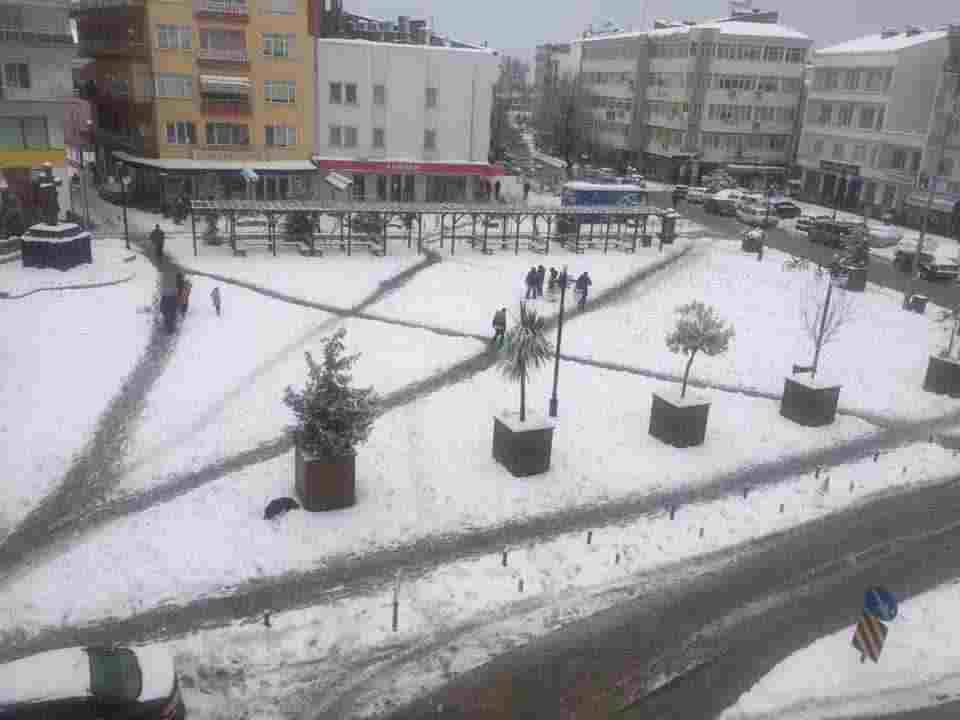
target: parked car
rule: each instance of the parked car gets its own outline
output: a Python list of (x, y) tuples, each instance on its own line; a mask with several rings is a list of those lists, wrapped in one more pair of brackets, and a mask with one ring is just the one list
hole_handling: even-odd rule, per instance
[(771, 207), (768, 213), (768, 206), (752, 203), (742, 203), (737, 206), (736, 214), (739, 220), (745, 224), (756, 227), (764, 227), (768, 228), (777, 226), (780, 221)]
[(73, 720), (184, 720), (186, 714), (172, 657), (168, 651), (159, 647), (76, 647), (40, 653), (0, 666), (0, 720), (42, 720), (66, 718)]
[(808, 230), (808, 235), (810, 242), (825, 245), (829, 247), (842, 248), (848, 240), (855, 238), (862, 229), (862, 224), (840, 221), (834, 221), (830, 219), (818, 219)]
[(899, 228), (893, 225), (884, 223), (870, 223), (868, 226), (868, 233), (867, 237), (868, 243), (872, 248), (883, 248), (892, 247), (898, 244), (903, 238), (903, 233)]
[(703, 187), (690, 187), (687, 192), (686, 197), (687, 202), (694, 204), (703, 204), (708, 194), (707, 188)]
[(778, 218), (785, 219), (797, 218), (802, 215), (802, 211), (800, 207), (794, 203), (788, 200), (782, 200), (772, 203)]
[(830, 221), (832, 216), (826, 215), (813, 216), (807, 215), (802, 215), (797, 218), (796, 226), (797, 230), (804, 232), (808, 232), (810, 228), (818, 222)]
[(673, 191), (674, 194), (681, 198), (686, 199), (689, 191), (689, 186), (682, 184), (678, 184), (674, 186)]
[[(934, 252), (923, 251), (920, 255), (917, 264), (920, 277), (927, 280), (937, 280), (941, 279), (956, 280), (960, 275), (960, 265), (957, 261), (935, 256)], [(916, 252), (916, 242), (912, 240), (902, 240), (896, 248), (893, 262), (894, 266), (904, 272), (909, 272)]]
[(721, 190), (707, 197), (704, 202), (704, 208), (706, 212), (719, 215), (736, 216), (737, 203), (742, 195), (738, 190)]

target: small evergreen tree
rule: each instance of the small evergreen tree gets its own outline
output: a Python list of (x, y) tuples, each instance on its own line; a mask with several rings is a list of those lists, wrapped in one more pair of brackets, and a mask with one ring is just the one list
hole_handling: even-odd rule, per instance
[(352, 377), (349, 371), (360, 355), (344, 355), (346, 330), (342, 328), (331, 336), (323, 339), (323, 361), (316, 363), (309, 352), (305, 353), (309, 375), (305, 389), (299, 392), (288, 386), (283, 401), (296, 415), (296, 424), (290, 427), (289, 431), (300, 450), (306, 454), (334, 458), (352, 455), (358, 445), (366, 441), (379, 410), (380, 399), (371, 388), (359, 389), (351, 387)]
[(515, 382), (519, 380), (521, 393), (520, 400), (520, 421), (524, 422), (526, 418), (526, 382), (531, 371), (540, 368), (552, 357), (552, 350), (547, 336), (546, 320), (533, 309), (528, 309), (525, 303), (520, 303), (520, 319), (506, 335), (499, 361), (499, 365), (505, 377)]
[(683, 376), (681, 398), (685, 397), (689, 375), (695, 355), (700, 351), (709, 356), (715, 356), (726, 352), (735, 331), (721, 319), (715, 309), (699, 301), (695, 301), (678, 307), (675, 312), (680, 316), (674, 329), (666, 338), (667, 347), (673, 352), (688, 355), (688, 359)]

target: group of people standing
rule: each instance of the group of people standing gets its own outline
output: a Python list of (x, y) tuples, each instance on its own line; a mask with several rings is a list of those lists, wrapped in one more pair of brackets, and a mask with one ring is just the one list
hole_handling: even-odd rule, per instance
[[(569, 286), (571, 282), (565, 270), (559, 271), (555, 268), (546, 269), (543, 265), (531, 267), (525, 277), (526, 290), (525, 299), (536, 299), (544, 296), (544, 286), (547, 285), (547, 293), (553, 298), (564, 283)], [(588, 272), (583, 271), (573, 283), (578, 309), (583, 310), (586, 304), (592, 281)], [(493, 344), (498, 347), (502, 346), (505, 337), (507, 321), (507, 308), (501, 308), (495, 312), (492, 325), (494, 329)]]

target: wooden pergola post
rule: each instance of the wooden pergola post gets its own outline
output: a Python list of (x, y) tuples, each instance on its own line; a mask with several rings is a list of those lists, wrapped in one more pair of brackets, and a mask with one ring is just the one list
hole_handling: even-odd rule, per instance
[(548, 214), (547, 219), (547, 232), (545, 238), (545, 255), (549, 255), (551, 235), (554, 216)]
[[(489, 217), (485, 217), (483, 224), (484, 229), (483, 242), (483, 251), (484, 255), (489, 254), (488, 249), (488, 238), (489, 224), (490, 220)], [(474, 224), (474, 228), (475, 226), (476, 217), (474, 214), (473, 218)]]
[(418, 250), (418, 254), (422, 254), (423, 250), (423, 239), (422, 226), (424, 217), (422, 213), (418, 213), (417, 217), (418, 233), (417, 246)]
[(198, 257), (198, 245), (196, 225), (196, 213), (195, 209), (191, 209), (192, 234), (193, 246), (194, 257)]

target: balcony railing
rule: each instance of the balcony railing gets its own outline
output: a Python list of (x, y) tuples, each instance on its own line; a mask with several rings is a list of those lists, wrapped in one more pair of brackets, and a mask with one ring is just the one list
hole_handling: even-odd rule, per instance
[(54, 33), (29, 30), (20, 28), (0, 26), (0, 43), (17, 43), (27, 45), (50, 45), (73, 46), (73, 37), (68, 33)]
[(74, 0), (70, 6), (71, 13), (84, 12), (94, 10), (125, 8), (135, 7), (140, 8), (144, 7), (145, 0)]
[(248, 18), (248, 6), (244, 3), (232, 2), (228, 0), (195, 0), (194, 10), (196, 14), (226, 17)]
[(227, 63), (247, 64), (249, 61), (248, 53), (245, 49), (239, 50), (211, 49), (200, 49), (198, 52), (198, 57), (200, 61)]
[(79, 48), (81, 55), (85, 56), (114, 55), (127, 57), (144, 55), (147, 51), (144, 43), (121, 38), (105, 36), (89, 36), (82, 38)]
[(252, 112), (251, 105), (248, 99), (219, 100), (207, 97), (202, 100), (202, 112), (209, 115), (232, 116), (239, 116), (248, 115)]

